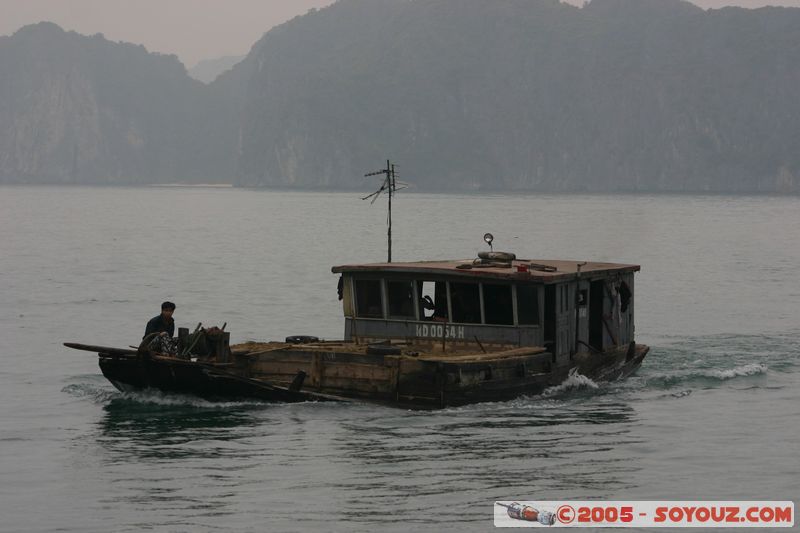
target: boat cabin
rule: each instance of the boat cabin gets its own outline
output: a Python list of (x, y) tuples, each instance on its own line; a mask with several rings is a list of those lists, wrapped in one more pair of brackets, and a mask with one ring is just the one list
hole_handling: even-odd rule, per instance
[(476, 343), (482, 348), (544, 346), (553, 356), (553, 362), (566, 364), (576, 352), (601, 352), (627, 345), (634, 340), (634, 273), (641, 268), (637, 265), (568, 261), (515, 259), (507, 262), (441, 261), (345, 265), (333, 267), (332, 272), (340, 274), (345, 325), (344, 339), (356, 343), (373, 343), (387, 340), (429, 345), (443, 351), (474, 350)]

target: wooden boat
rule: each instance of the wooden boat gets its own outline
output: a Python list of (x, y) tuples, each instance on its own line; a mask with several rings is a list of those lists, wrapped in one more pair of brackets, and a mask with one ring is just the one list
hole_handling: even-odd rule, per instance
[[(634, 275), (639, 265), (566, 261), (517, 259), (511, 254), (489, 252), (474, 260), (338, 265), (331, 270), (340, 276), (339, 286), (345, 320), (343, 341), (320, 341), (313, 337), (288, 337), (285, 342), (248, 343), (229, 346), (230, 333), (210, 330), (185, 358), (152, 352), (144, 345), (135, 350), (68, 344), (74, 348), (98, 352), (101, 371), (121, 391), (149, 388), (196, 395), (208, 399), (253, 398), (277, 402), (358, 400), (412, 408), (436, 408), (487, 401), (500, 401), (540, 392), (567, 379), (572, 371), (600, 381), (627, 377), (638, 368), (650, 348), (634, 342)], [(179, 338), (185, 352), (189, 330), (182, 329)]]

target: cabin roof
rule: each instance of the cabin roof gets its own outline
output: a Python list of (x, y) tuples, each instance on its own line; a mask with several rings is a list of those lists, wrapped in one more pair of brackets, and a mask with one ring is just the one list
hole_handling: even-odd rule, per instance
[[(519, 259), (512, 261), (510, 267), (487, 266), (474, 266), (472, 258), (462, 260), (447, 260), (340, 265), (332, 268), (332, 273), (382, 273), (442, 276), (455, 276), (474, 279), (481, 278), (501, 279), (522, 281), (526, 280), (544, 283), (553, 283), (577, 277), (578, 265), (584, 261), (559, 260)], [(581, 266), (581, 276), (596, 278), (614, 274), (640, 271), (640, 265), (597, 262), (587, 262)], [(464, 265), (472, 265), (466, 269)], [(527, 272), (523, 271), (527, 265)]]

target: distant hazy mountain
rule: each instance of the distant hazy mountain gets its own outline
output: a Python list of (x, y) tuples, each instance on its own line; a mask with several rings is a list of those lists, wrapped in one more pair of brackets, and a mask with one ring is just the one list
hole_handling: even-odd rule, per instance
[(714, 191), (800, 191), (800, 9), (777, 8), (704, 10), (679, 0), (594, 0), (582, 9), (552, 0), (343, 0), (269, 31), (231, 75), (245, 86), (238, 171), (241, 185), (363, 187), (361, 175), (389, 157), (402, 163), (403, 177), (421, 188), (452, 190), (475, 189)]
[(267, 32), (246, 57), (207, 85), (190, 78), (176, 57), (151, 54), (141, 47), (67, 33), (51, 23), (30, 26), (0, 40), (0, 182), (62, 182), (143, 183), (171, 181), (229, 181), (252, 186), (364, 188), (363, 174), (390, 158), (400, 163), (401, 178), (425, 190), (658, 191), (800, 192), (800, 9), (784, 8), (702, 10), (681, 0), (594, 0), (582, 9), (553, 0), (341, 0), (330, 7), (310, 12)]
[(234, 130), (223, 127), (227, 116), (224, 106), (206, 86), (190, 78), (176, 57), (148, 53), (142, 46), (109, 42), (100, 35), (88, 37), (63, 30), (50, 22), (24, 27), (11, 37), (0, 37), (0, 182), (46, 183), (140, 183), (186, 181), (222, 181), (231, 179)]
[(188, 74), (195, 79), (207, 83), (214, 81), (219, 75), (226, 71), (231, 69), (234, 65), (241, 61), (245, 56), (239, 55), (237, 56), (227, 56), (211, 59), (202, 60), (188, 70)]

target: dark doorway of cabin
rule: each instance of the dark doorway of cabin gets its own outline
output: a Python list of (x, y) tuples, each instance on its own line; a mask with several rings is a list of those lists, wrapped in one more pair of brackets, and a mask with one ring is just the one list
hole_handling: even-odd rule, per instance
[(604, 281), (592, 281), (590, 287), (589, 304), (589, 344), (594, 348), (598, 350), (603, 350), (603, 315)]
[(554, 360), (557, 352), (556, 339), (556, 285), (545, 285), (544, 310), (544, 345), (553, 355)]

